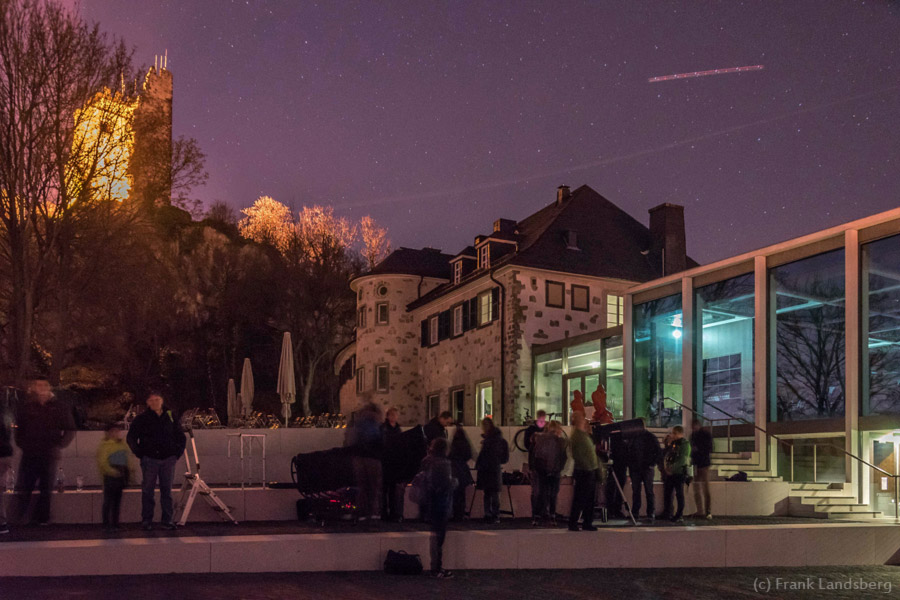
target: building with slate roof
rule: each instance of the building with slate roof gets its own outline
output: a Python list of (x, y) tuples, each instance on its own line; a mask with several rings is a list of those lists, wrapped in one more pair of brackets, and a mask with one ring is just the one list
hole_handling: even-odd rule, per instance
[(664, 203), (650, 211), (649, 228), (586, 185), (573, 190), (561, 185), (553, 202), (523, 220), (496, 219), (490, 232), (475, 236), (472, 244), (451, 255), (432, 249), (399, 248), (373, 269), (350, 283), (358, 300), (357, 338), (335, 357), (335, 370), (342, 374), (341, 409), (347, 414), (369, 397), (385, 407), (398, 407), (402, 424), (420, 423), (447, 409), (460, 421), (473, 426), (487, 415), (504, 424), (518, 423), (541, 408), (565, 422), (568, 414), (566, 398), (579, 388), (588, 398), (601, 382), (608, 388), (610, 409), (622, 414), (622, 333), (624, 292), (631, 286), (697, 266), (686, 254), (683, 207)]

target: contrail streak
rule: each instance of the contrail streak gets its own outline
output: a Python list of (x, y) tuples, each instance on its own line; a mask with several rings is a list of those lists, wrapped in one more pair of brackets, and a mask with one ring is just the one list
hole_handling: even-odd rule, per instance
[(653, 77), (647, 80), (651, 83), (672, 80), (692, 78), (714, 75), (764, 70), (764, 65), (753, 65), (751, 66), (735, 67), (729, 68), (700, 71)]
[(418, 194), (408, 194), (346, 204), (336, 205), (337, 209), (350, 208), (358, 208), (431, 199), (493, 189), (571, 173), (591, 168), (602, 167), (663, 152), (669, 150), (726, 135), (761, 125), (779, 121), (798, 115), (817, 111), (887, 92), (900, 90), (899, 85), (851, 96), (785, 113), (769, 118), (733, 126), (713, 132), (613, 157), (599, 159), (574, 165), (564, 168), (532, 173), (528, 175), (513, 177), (475, 185), (445, 190), (440, 190)]

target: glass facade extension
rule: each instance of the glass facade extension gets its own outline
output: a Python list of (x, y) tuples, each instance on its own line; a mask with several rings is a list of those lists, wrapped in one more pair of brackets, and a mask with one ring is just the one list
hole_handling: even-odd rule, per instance
[(770, 351), (770, 420), (785, 421), (842, 417), (845, 411), (845, 251), (838, 249), (770, 269), (770, 294), (774, 294), (775, 301), (770, 303), (770, 324), (774, 326)]
[(633, 307), (633, 370), (634, 402), (633, 411), (635, 417), (644, 417), (651, 426), (666, 427), (680, 424), (682, 419), (681, 408), (676, 404), (663, 399), (670, 398), (683, 403), (682, 388), (682, 343), (683, 323), (681, 294), (677, 294), (638, 304)]
[(861, 277), (862, 305), (861, 323), (864, 342), (861, 347), (863, 389), (861, 406), (863, 415), (900, 415), (900, 234), (863, 245)]
[(731, 415), (750, 422), (755, 421), (754, 384), (754, 330), (755, 314), (754, 291), (754, 275), (750, 273), (697, 288), (694, 296), (696, 319), (694, 368), (695, 376), (696, 409), (705, 416), (713, 420), (730, 419)]
[(569, 423), (570, 404), (576, 390), (583, 394), (588, 416), (593, 413), (592, 397), (601, 383), (607, 391), (607, 407), (618, 421), (624, 417), (623, 407), (623, 375), (624, 369), (621, 336), (611, 336), (572, 344), (557, 350), (536, 353), (534, 360), (534, 410), (545, 410), (551, 419), (560, 420), (564, 425)]

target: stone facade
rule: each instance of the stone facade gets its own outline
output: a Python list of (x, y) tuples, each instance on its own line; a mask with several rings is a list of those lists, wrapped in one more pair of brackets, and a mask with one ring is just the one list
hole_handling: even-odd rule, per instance
[[(451, 391), (462, 390), (464, 423), (474, 425), (477, 420), (476, 385), (491, 382), (495, 405), (500, 402), (501, 388), (506, 387), (503, 402), (503, 424), (520, 423), (526, 410), (533, 413), (532, 346), (606, 328), (606, 294), (622, 295), (631, 282), (581, 276), (529, 268), (509, 266), (498, 270), (494, 275), (495, 283), (488, 274), (409, 312), (407, 305), (443, 282), (409, 275), (380, 275), (360, 278), (354, 282), (358, 305), (365, 313), (365, 325), (358, 327), (355, 351), (357, 369), (363, 369), (364, 382), (361, 393), (357, 393), (356, 378), (349, 379), (341, 388), (341, 409), (346, 414), (357, 408), (364, 397), (369, 397), (385, 408), (392, 406), (398, 408), (403, 425), (427, 421), (426, 399), (430, 396), (439, 396), (439, 410), (451, 410)], [(422, 346), (422, 322), (484, 292), (500, 286), (506, 291), (501, 296), (501, 314), (489, 323), (432, 345)], [(565, 284), (564, 308), (547, 307), (546, 288), (548, 280)], [(572, 284), (589, 287), (589, 310), (580, 312), (572, 309)], [(375, 368), (379, 365), (389, 365), (389, 385), (387, 392), (375, 390)], [(377, 324), (377, 303), (389, 303), (388, 324)], [(501, 335), (505, 357), (505, 382), (501, 381), (502, 360)]]

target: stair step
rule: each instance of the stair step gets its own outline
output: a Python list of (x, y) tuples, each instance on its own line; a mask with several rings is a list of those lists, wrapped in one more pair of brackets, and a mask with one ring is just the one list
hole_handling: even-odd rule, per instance
[(789, 497), (804, 498), (818, 498), (841, 497), (847, 497), (847, 492), (840, 490), (791, 490), (789, 493)]
[(831, 489), (832, 484), (825, 482), (796, 482), (791, 484), (791, 490), (822, 490)]
[(838, 505), (831, 505), (815, 506), (815, 510), (818, 512), (833, 513), (841, 513), (845, 512), (854, 513), (862, 513), (875, 512), (868, 505), (862, 504), (840, 504)]
[(830, 519), (861, 519), (859, 518), (870, 519), (879, 518), (883, 517), (883, 513), (879, 511), (874, 511), (870, 510), (865, 512), (831, 512), (823, 513)]
[(854, 505), (858, 504), (857, 498), (853, 496), (834, 496), (824, 497), (803, 496), (799, 497), (801, 504), (813, 506), (837, 506)]

